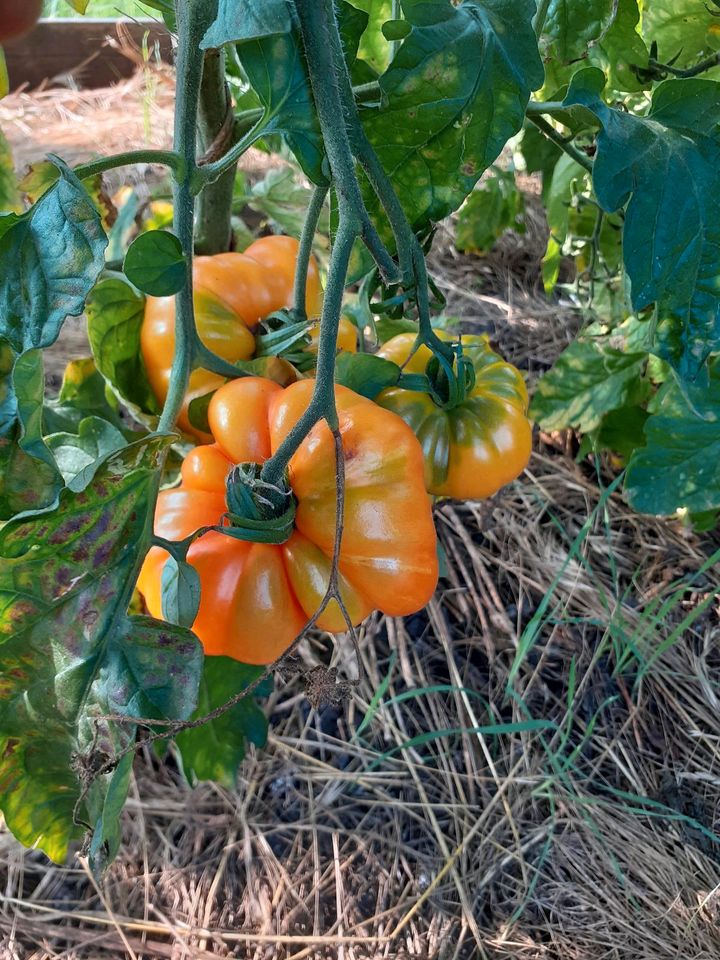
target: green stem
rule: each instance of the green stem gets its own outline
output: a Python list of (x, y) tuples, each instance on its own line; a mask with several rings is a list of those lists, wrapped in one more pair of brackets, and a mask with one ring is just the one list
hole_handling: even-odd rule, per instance
[(589, 172), (592, 173), (593, 169), (593, 163), (591, 159), (561, 134), (549, 123), (542, 116), (529, 116), (528, 118), (546, 137), (552, 141), (580, 165)]
[(676, 68), (670, 64), (664, 64), (652, 58), (648, 60), (648, 70), (655, 70), (662, 74), (669, 74), (675, 77), (685, 79), (692, 78), (717, 66), (720, 65), (720, 51), (700, 61), (692, 67), (685, 69)]
[(329, 184), (322, 184), (315, 187), (307, 212), (300, 241), (297, 257), (293, 297), (295, 318), (299, 321), (307, 321), (306, 302), (307, 274), (315, 235), (329, 189)]
[(353, 151), (364, 170), (370, 183), (386, 213), (395, 239), (404, 285), (416, 287), (419, 329), (418, 344), (424, 343), (436, 354), (452, 360), (453, 355), (452, 348), (445, 342), (439, 339), (432, 327), (429, 300), (427, 271), (423, 251), (391, 183), (364, 131), (360, 121), (342, 50), (342, 42), (334, 13), (329, 19), (328, 36), (334, 69), (339, 85), (339, 93)]
[(561, 101), (538, 101), (530, 100), (527, 105), (525, 114), (529, 117), (542, 114), (555, 115), (559, 113), (567, 113), (570, 108)]
[(74, 173), (81, 179), (89, 178), (119, 167), (143, 163), (167, 166), (172, 170), (178, 179), (182, 179), (184, 172), (183, 158), (176, 151), (156, 150), (149, 149), (145, 150), (130, 151), (80, 164), (74, 168)]
[[(331, 48), (333, 30), (336, 26), (332, 0), (297, 0), (296, 4), (307, 60), (314, 100), (339, 206), (344, 209), (345, 215), (355, 220), (362, 238), (387, 282), (397, 280), (397, 268), (370, 219), (361, 194), (345, 122), (346, 118), (339, 86), (341, 76)], [(343, 57), (341, 61), (343, 74), (348, 77)]]
[(240, 157), (266, 132), (265, 116), (263, 112), (253, 125), (247, 129), (242, 121), (236, 123), (234, 133), (234, 144), (223, 157), (217, 160), (197, 167), (194, 172), (193, 186), (194, 192), (198, 193), (221, 178), (229, 170), (234, 170)]
[(533, 21), (533, 26), (535, 33), (538, 38), (542, 35), (549, 10), (551, 0), (540, 0), (536, 15)]
[(358, 236), (358, 226), (342, 216), (332, 249), (321, 320), (315, 385), (311, 401), (303, 415), (297, 422), (276, 452), (264, 465), (261, 472), (262, 480), (280, 486), (290, 460), (310, 431), (322, 419), (326, 419), (331, 429), (337, 429), (338, 424), (335, 404), (334, 375), (337, 345), (337, 339), (347, 272), (353, 246)]
[[(219, 154), (224, 153), (233, 133), (232, 103), (226, 80), (223, 50), (209, 50), (205, 52), (200, 95), (199, 126), (203, 147), (206, 151), (216, 145), (216, 138), (222, 139), (225, 133), (226, 142)], [(215, 181), (199, 193), (195, 249), (198, 254), (211, 255), (230, 250), (232, 238), (231, 217), (236, 168), (234, 163)]]
[(203, 59), (200, 43), (217, 10), (217, 0), (184, 0), (177, 4), (178, 28), (178, 48), (176, 66), (178, 96), (175, 105), (174, 134), (174, 151), (182, 158), (186, 176), (174, 185), (174, 232), (180, 241), (186, 261), (186, 272), (184, 285), (176, 297), (175, 334), (175, 352), (168, 392), (158, 428), (160, 432), (172, 431), (184, 400), (194, 358), (195, 321), (194, 316), (192, 270), (195, 202), (192, 187), (196, 165), (197, 116), (199, 104)]

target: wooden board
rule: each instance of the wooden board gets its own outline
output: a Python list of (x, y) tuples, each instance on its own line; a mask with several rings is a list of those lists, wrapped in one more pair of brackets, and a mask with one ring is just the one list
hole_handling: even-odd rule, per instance
[(172, 58), (172, 39), (163, 25), (153, 20), (116, 20), (83, 18), (76, 19), (41, 20), (30, 34), (6, 45), (5, 50), (11, 91), (23, 85), (31, 89), (46, 83), (92, 88), (108, 86), (120, 79), (128, 77), (137, 69), (138, 63), (121, 53), (117, 46), (121, 34), (130, 38), (135, 48), (141, 49), (146, 35), (149, 50), (155, 55), (155, 49), (162, 60), (170, 62)]

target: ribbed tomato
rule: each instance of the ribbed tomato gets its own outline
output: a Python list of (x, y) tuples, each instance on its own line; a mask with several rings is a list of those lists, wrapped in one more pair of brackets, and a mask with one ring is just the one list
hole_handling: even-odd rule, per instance
[[(252, 332), (264, 316), (292, 304), (298, 241), (288, 236), (272, 236), (258, 239), (243, 253), (226, 253), (194, 259), (193, 273), (195, 316), (198, 333), (203, 343), (216, 354), (231, 362), (249, 359), (255, 353), (255, 340)], [(175, 348), (175, 301), (173, 297), (147, 297), (141, 335), (141, 351), (150, 383), (157, 398), (162, 404), (167, 394)], [(187, 432), (207, 440), (191, 427), (186, 410), (191, 400), (209, 393), (224, 382), (224, 378), (202, 369), (192, 372), (186, 399), (177, 423)], [(308, 272), (306, 307), (309, 317), (318, 317), (321, 307), (322, 297), (316, 261), (311, 257)]]
[[(383, 391), (377, 398), (377, 403), (399, 415), (413, 429), (423, 449), (427, 490), (434, 495), (468, 499), (488, 497), (518, 476), (527, 465), (531, 450), (531, 426), (527, 417), (528, 395), (521, 373), (492, 350), (486, 336), (471, 336), (462, 337), (463, 354), (472, 362), (475, 373), (475, 384), (461, 403), (449, 409), (439, 406), (429, 394), (394, 387)], [(379, 355), (400, 365), (408, 373), (424, 373), (433, 353), (424, 345), (410, 358), (416, 335), (408, 333), (391, 338), (379, 351)], [(438, 331), (439, 338), (448, 341), (453, 338), (443, 331)]]
[[(200, 608), (193, 628), (209, 654), (230, 656), (247, 663), (266, 664), (276, 659), (292, 642), (319, 607), (328, 585), (335, 533), (336, 503), (335, 444), (328, 426), (322, 422), (313, 429), (289, 463), (289, 480), (297, 506), (293, 533), (281, 546), (238, 541), (220, 532), (209, 532), (193, 543), (187, 559), (199, 572), (202, 588)], [(375, 608), (395, 616), (413, 613), (429, 600), (438, 578), (436, 539), (429, 498), (424, 488), (422, 452), (411, 430), (397, 416), (339, 385), (335, 392), (345, 459), (346, 484), (344, 526), (339, 567), (342, 594), (353, 623), (359, 623)], [(195, 448), (184, 460), (180, 487), (160, 493), (155, 522), (156, 535), (172, 540), (183, 539), (202, 526), (217, 524), (226, 510), (226, 478), (234, 463), (265, 461), (278, 447), (310, 403), (314, 381), (302, 380), (284, 389), (269, 380), (243, 377), (220, 388), (210, 403), (209, 420), (216, 443)], [(161, 575), (168, 554), (156, 546), (148, 553), (138, 585), (152, 615), (162, 616)], [(334, 633), (347, 629), (337, 603), (333, 602), (319, 619), (318, 626)]]

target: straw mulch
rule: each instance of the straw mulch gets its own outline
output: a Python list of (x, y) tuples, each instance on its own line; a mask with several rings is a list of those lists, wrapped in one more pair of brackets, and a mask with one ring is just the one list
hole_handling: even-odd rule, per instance
[[(23, 851), (7, 834), (0, 836), (0, 956), (3, 960), (151, 958), (414, 958), (520, 960), (714, 960), (720, 955), (720, 726), (720, 613), (717, 565), (700, 570), (720, 544), (717, 535), (697, 536), (680, 525), (634, 515), (618, 494), (603, 494), (613, 475), (602, 466), (572, 461), (572, 437), (539, 437), (531, 464), (522, 478), (487, 503), (439, 504), (436, 518), (447, 561), (436, 597), (425, 611), (402, 621), (374, 615), (361, 630), (359, 666), (347, 641), (315, 635), (302, 648), (296, 669), (279, 678), (267, 706), (272, 730), (267, 748), (248, 757), (232, 792), (209, 783), (187, 787), (173, 763), (141, 752), (123, 824), (125, 844), (99, 887), (79, 860), (53, 867), (40, 853)], [(432, 267), (450, 296), (449, 310), (471, 328), (490, 329), (507, 354), (536, 376), (560, 351), (580, 322), (573, 312), (548, 303), (535, 291), (541, 226), (532, 245), (505, 237), (489, 259), (459, 258), (441, 235)], [(345, 701), (312, 709), (300, 675), (318, 664), (337, 667), (342, 678), (359, 676)]]

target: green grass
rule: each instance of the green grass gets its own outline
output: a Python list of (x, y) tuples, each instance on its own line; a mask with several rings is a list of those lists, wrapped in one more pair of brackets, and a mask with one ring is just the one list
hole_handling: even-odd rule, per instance
[[(148, 7), (136, 0), (90, 0), (86, 14), (90, 17), (101, 18), (118, 18), (122, 16), (136, 17), (157, 16), (157, 11), (150, 11)], [(75, 12), (66, 0), (45, 0), (43, 16), (54, 18), (60, 17), (64, 18), (68, 17), (72, 18), (82, 16)]]

